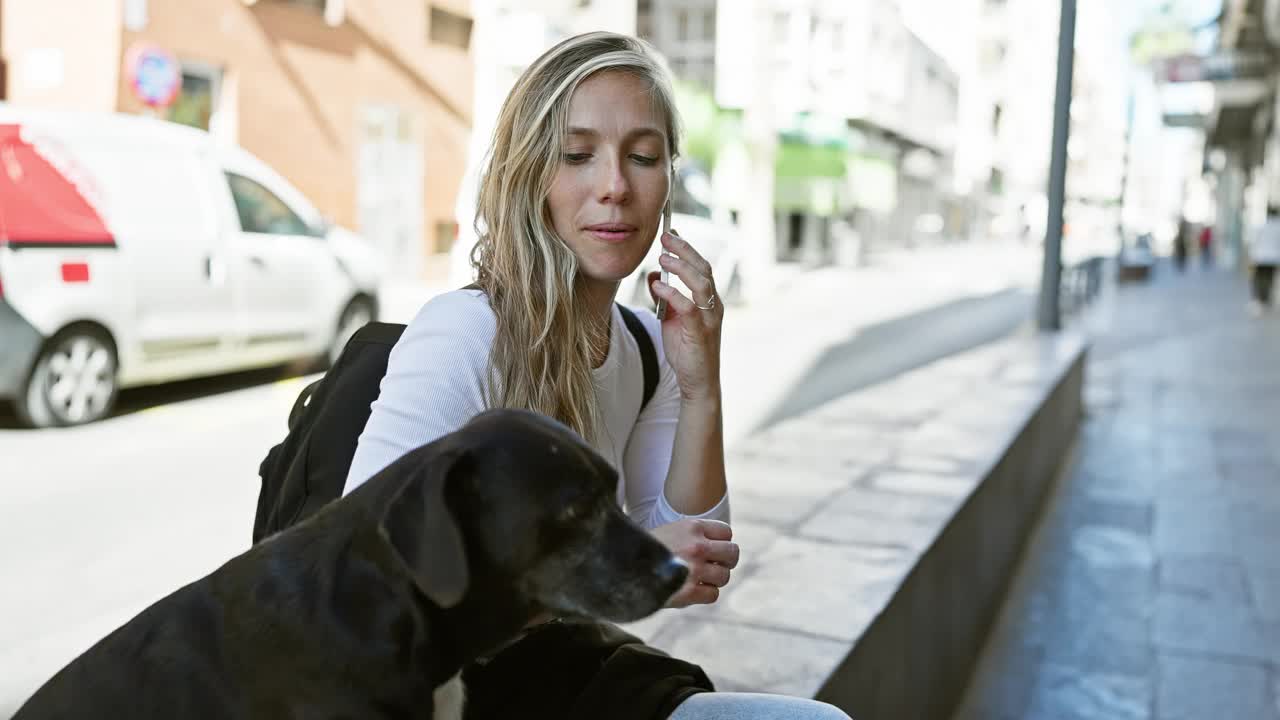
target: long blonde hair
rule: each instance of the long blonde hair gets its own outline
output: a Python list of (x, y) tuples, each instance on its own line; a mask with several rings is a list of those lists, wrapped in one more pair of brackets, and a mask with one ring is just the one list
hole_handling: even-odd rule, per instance
[(554, 230), (546, 200), (562, 156), (571, 97), (578, 86), (590, 75), (606, 70), (629, 72), (647, 81), (655, 105), (666, 122), (669, 160), (677, 156), (679, 124), (669, 77), (654, 49), (642, 40), (614, 33), (592, 32), (565, 40), (544, 53), (521, 75), (503, 105), (480, 182), (476, 220), (478, 241), (471, 255), (479, 286), (487, 295), (498, 322), (489, 362), (489, 406), (529, 409), (556, 418), (591, 441), (601, 426), (592, 373), (593, 350), (607, 346), (609, 327), (596, 327), (585, 314), (576, 257)]

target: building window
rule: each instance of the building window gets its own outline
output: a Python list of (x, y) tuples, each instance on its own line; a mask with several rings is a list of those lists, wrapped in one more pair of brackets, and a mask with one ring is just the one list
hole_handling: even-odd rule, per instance
[(123, 7), (123, 22), (125, 29), (136, 32), (145, 29), (148, 19), (148, 0), (125, 0)]
[(686, 10), (681, 10), (676, 13), (677, 41), (686, 42), (689, 37), (688, 27), (689, 23), (689, 14)]
[(430, 6), (428, 35), (431, 43), (453, 47), (464, 51), (468, 50), (469, 46), (473, 23), (473, 19), (434, 6)]
[(639, 0), (637, 3), (637, 36), (652, 41), (654, 29), (654, 21), (652, 4), (651, 0)]
[(785, 12), (779, 12), (774, 15), (773, 21), (775, 42), (779, 45), (784, 45), (788, 43), (790, 18), (789, 14)]
[(283, 0), (284, 2), (308, 8), (317, 12), (323, 13), (325, 9), (326, 0)]
[(715, 10), (709, 10), (704, 12), (703, 17), (703, 40), (710, 42), (715, 40), (716, 20)]
[(209, 131), (212, 116), (217, 109), (222, 74), (220, 69), (198, 63), (183, 62), (181, 70), (182, 82), (179, 94), (173, 103), (167, 109), (167, 119), (173, 122)]
[(435, 240), (433, 249), (435, 254), (441, 254), (449, 252), (456, 240), (458, 232), (458, 226), (456, 222), (450, 221), (437, 221), (435, 224)]

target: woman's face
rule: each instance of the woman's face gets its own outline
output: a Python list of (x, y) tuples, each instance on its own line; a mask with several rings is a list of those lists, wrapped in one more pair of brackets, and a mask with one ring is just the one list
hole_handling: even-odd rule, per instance
[(568, 117), (568, 134), (563, 140), (564, 152), (549, 191), (548, 202), (554, 229), (577, 256), (581, 273), (588, 281), (615, 286), (634, 271), (645, 256), (658, 231), (661, 211), (668, 192), (670, 162), (666, 124), (645, 80), (627, 72), (603, 71), (583, 80), (571, 98)]

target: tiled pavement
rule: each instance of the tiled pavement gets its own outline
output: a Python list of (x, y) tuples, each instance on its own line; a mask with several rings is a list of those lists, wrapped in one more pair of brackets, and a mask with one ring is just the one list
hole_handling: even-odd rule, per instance
[(1094, 341), (1086, 374), (1086, 417), (1075, 454), (1046, 504), (956, 720), (1198, 719), (1280, 720), (1280, 313), (1254, 320), (1246, 314), (1244, 281), (1228, 272), (1193, 272), (1180, 277), (1165, 267), (1150, 285), (1121, 287), (1089, 320)]

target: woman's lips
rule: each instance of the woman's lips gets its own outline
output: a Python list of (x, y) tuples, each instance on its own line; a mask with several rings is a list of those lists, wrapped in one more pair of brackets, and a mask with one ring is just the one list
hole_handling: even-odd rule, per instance
[(597, 238), (605, 242), (621, 242), (631, 237), (636, 231), (636, 227), (623, 224), (597, 224), (599, 225), (587, 226), (586, 230)]

